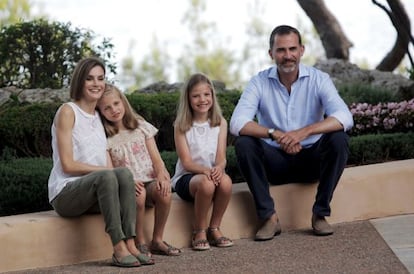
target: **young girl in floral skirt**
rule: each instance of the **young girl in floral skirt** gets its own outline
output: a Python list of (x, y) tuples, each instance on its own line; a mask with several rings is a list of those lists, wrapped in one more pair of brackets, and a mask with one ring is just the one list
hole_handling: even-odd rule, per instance
[[(102, 117), (103, 122), (108, 139), (108, 150), (114, 166), (128, 167), (133, 174), (135, 182), (137, 213), (136, 230), (137, 236), (135, 239), (137, 248), (143, 253), (150, 256), (154, 253), (172, 256), (179, 255), (181, 250), (163, 241), (163, 235), (171, 204), (171, 189), (170, 176), (161, 157), (154, 138), (158, 130), (139, 115), (135, 113), (124, 94), (117, 87), (107, 83), (105, 92), (97, 104)], [(154, 223), (154, 228), (150, 247), (145, 242), (143, 221), (145, 215), (145, 206), (154, 206), (155, 210)]]

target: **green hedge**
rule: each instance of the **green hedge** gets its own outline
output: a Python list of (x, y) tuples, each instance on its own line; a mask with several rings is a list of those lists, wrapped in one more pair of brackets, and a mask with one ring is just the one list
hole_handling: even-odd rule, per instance
[(0, 160), (0, 216), (17, 214), (41, 211), (51, 209), (51, 207), (48, 202), (48, 189), (47, 184), (49, 175), (52, 165), (52, 160), (47, 158), (22, 158), (18, 159)]
[(411, 133), (399, 133), (376, 135), (375, 134), (369, 135), (363, 135), (350, 138), (350, 156), (348, 160), (348, 164), (353, 165), (362, 165), (398, 160), (414, 158), (414, 133), (410, 132)]
[(395, 102), (412, 99), (410, 98), (405, 98), (390, 91), (386, 89), (359, 84), (354, 84), (343, 84), (338, 86), (339, 93), (345, 102), (349, 105), (353, 103), (360, 103), (377, 104), (381, 102)]
[[(56, 103), (46, 103), (24, 104), (13, 103), (0, 107), (0, 149), (0, 156), (5, 148), (14, 149), (19, 157), (51, 157), (51, 126), (55, 114), (60, 104)], [(173, 127), (173, 122), (175, 119), (179, 93), (161, 93), (151, 94), (135, 93), (127, 96), (133, 108), (148, 121), (158, 128), (159, 132), (156, 138), (159, 149), (168, 151), (174, 150)], [(240, 95), (238, 91), (218, 94), (225, 118), (229, 119), (236, 103)], [(229, 143), (231, 143), (233, 137), (229, 135)]]
[(55, 114), (60, 104), (52, 103), (41, 103), (37, 104), (18, 105), (14, 104), (7, 106), (3, 106), (0, 110), (0, 154), (2, 154), (5, 148), (9, 148), (15, 150), (18, 156), (23, 157), (51, 157), (51, 125)]
[[(12, 158), (12, 153), (5, 153), (0, 161), (0, 206), (0, 216), (40, 211), (51, 209), (48, 200), (47, 183), (52, 164), (51, 158), (22, 158), (18, 159)], [(350, 156), (348, 162), (349, 165), (359, 165), (414, 158), (414, 133), (397, 134), (371, 135), (358, 136), (350, 138)], [(245, 181), (239, 171), (233, 145), (227, 148), (227, 172), (231, 177), (234, 183)], [(161, 155), (171, 175), (174, 174), (177, 157), (175, 151), (163, 151)]]
[[(51, 157), (51, 144), (50, 128), (56, 111), (60, 104), (54, 103), (18, 104), (16, 97), (14, 102), (4, 105), (0, 107), (0, 145), (0, 155), (6, 147), (15, 150), (19, 157)], [(155, 137), (160, 151), (171, 151), (175, 150), (173, 136), (173, 122), (175, 118), (179, 94), (177, 91), (170, 93), (134, 93), (127, 96), (133, 108), (147, 120), (159, 129), (159, 134)], [(340, 87), (340, 92), (348, 106), (354, 102), (365, 102), (373, 104), (383, 101), (399, 101), (397, 97), (384, 90), (377, 90), (369, 86), (353, 85), (345, 85)], [(220, 92), (217, 95), (225, 118), (229, 121), (234, 108), (237, 103), (241, 93), (237, 90)], [(234, 138), (232, 135), (228, 133), (228, 144), (232, 145)]]

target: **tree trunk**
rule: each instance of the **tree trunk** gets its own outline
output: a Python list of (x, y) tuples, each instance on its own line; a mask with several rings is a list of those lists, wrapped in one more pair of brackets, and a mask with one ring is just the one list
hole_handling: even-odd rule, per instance
[[(404, 57), (406, 53), (409, 54), (408, 47), (410, 40), (414, 43), (413, 39), (411, 35), (411, 30), (410, 21), (405, 9), (400, 0), (387, 0), (390, 10), (385, 7), (376, 1), (372, 0), (373, 3), (378, 6), (386, 12), (395, 28), (397, 32), (397, 38), (393, 47), (389, 53), (387, 54), (376, 68), (377, 69), (383, 71), (393, 71), (400, 64)], [(409, 56), (412, 64), (412, 59), (410, 55)]]
[(297, 0), (299, 4), (311, 20), (319, 35), (326, 54), (326, 58), (335, 58), (349, 61), (349, 48), (354, 45), (349, 41), (336, 18), (327, 8), (323, 0)]

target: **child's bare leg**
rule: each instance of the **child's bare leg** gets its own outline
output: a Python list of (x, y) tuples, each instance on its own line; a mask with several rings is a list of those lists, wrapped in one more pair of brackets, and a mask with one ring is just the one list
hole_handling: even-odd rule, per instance
[(143, 244), (145, 244), (144, 229), (145, 206), (146, 194), (145, 189), (144, 189), (141, 194), (139, 194), (136, 198), (137, 211), (136, 220), (136, 236), (135, 241), (136, 245)]
[[(191, 179), (190, 186), (190, 192), (194, 198), (194, 215), (195, 213), (194, 230), (195, 232), (207, 229), (207, 214), (211, 204), (215, 189), (215, 185), (204, 175), (196, 175)], [(195, 233), (194, 238), (195, 241), (203, 239), (206, 239), (206, 232), (198, 232), (200, 233)]]
[[(155, 207), (154, 212), (154, 226), (152, 242), (163, 245), (163, 236), (165, 227), (169, 213), (171, 204), (171, 195), (170, 191), (165, 197), (161, 192), (156, 189), (155, 184), (152, 185), (150, 190), (152, 199), (154, 202)], [(169, 247), (165, 246), (165, 250)]]
[(216, 189), (215, 194), (213, 205), (212, 213), (209, 227), (214, 229), (209, 231), (215, 240), (223, 236), (220, 230), (216, 229), (220, 227), (223, 216), (228, 205), (231, 197), (232, 191), (232, 182), (229, 176), (226, 174), (224, 174), (220, 184)]
[(151, 251), (156, 254), (167, 255), (171, 256), (180, 254), (181, 250), (175, 247), (170, 245), (163, 240), (163, 236), (165, 227), (169, 213), (171, 205), (171, 197), (172, 195), (170, 191), (165, 195), (160, 191), (156, 189), (156, 186), (153, 182), (148, 189), (148, 193), (151, 193), (151, 198), (154, 203), (154, 223), (153, 236), (151, 246)]

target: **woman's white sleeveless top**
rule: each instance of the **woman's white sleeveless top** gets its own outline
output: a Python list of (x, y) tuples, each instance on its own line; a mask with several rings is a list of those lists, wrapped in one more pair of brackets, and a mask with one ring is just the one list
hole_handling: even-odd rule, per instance
[[(65, 103), (73, 108), (75, 116), (75, 120), (72, 132), (72, 147), (74, 160), (80, 162), (98, 166), (106, 166), (107, 162), (106, 145), (107, 143), (104, 129), (98, 112), (96, 111), (94, 115), (87, 113), (74, 103), (73, 102)], [(49, 201), (52, 201), (60, 192), (64, 188), (68, 182), (75, 180), (81, 177), (67, 174), (63, 172), (59, 154), (56, 136), (56, 127), (54, 121), (51, 128), (52, 139), (53, 161), (53, 167), (51, 171), (48, 183), (48, 187)]]

